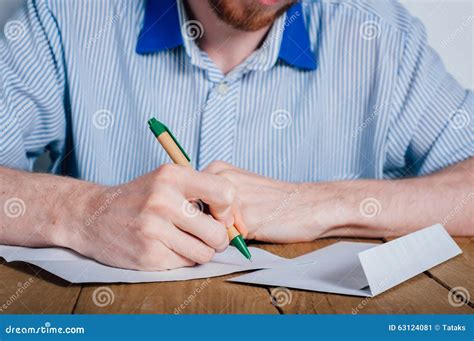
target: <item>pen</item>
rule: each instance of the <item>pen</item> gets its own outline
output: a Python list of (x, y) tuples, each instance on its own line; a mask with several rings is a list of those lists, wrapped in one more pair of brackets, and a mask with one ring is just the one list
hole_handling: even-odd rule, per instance
[[(174, 163), (181, 165), (190, 167), (191, 166), (189, 157), (170, 131), (165, 125), (154, 118), (151, 118), (148, 122), (149, 127), (157, 139)], [(251, 260), (251, 255), (242, 236), (233, 225), (232, 227), (227, 227), (227, 231), (230, 242), (249, 260)]]

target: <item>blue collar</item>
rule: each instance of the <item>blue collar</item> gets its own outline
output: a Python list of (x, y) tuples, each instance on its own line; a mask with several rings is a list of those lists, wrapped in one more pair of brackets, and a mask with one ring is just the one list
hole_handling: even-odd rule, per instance
[[(137, 54), (145, 54), (158, 52), (178, 47), (183, 45), (183, 38), (181, 32), (177, 0), (147, 0), (143, 27), (138, 39), (136, 50)], [(304, 22), (302, 6), (299, 2), (288, 9), (282, 40), (278, 57), (289, 65), (306, 70), (316, 70), (316, 62), (314, 54), (311, 48), (311, 44), (308, 31)]]

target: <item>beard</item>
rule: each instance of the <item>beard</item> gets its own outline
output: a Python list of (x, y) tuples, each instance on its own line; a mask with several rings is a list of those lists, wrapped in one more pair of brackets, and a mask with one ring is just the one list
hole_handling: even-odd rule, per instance
[(242, 1), (230, 0), (208, 0), (211, 7), (217, 16), (224, 22), (238, 30), (249, 31), (257, 31), (271, 24), (289, 8), (293, 4), (297, 1), (294, 0), (287, 0), (285, 3), (278, 7), (261, 5), (257, 0), (246, 0)]

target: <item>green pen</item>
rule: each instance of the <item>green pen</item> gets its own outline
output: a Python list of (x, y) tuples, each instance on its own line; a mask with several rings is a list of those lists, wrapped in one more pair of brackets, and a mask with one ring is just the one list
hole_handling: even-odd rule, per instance
[[(165, 125), (154, 118), (151, 118), (148, 122), (149, 127), (157, 139), (174, 163), (185, 166), (191, 166), (189, 157), (170, 131)], [(242, 236), (234, 226), (227, 227), (227, 230), (230, 242), (249, 260), (251, 260), (251, 255), (245, 242)]]

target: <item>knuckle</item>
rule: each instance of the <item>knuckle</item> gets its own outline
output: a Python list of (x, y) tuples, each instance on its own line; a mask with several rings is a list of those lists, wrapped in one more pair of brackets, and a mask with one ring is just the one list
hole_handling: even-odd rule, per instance
[(200, 264), (208, 263), (213, 257), (215, 253), (215, 250), (209, 247), (205, 246), (201, 247), (197, 247), (195, 251), (196, 252), (195, 257), (195, 261)]
[(149, 258), (149, 253), (146, 247), (138, 255), (137, 253), (133, 259), (133, 262), (140, 268), (142, 269), (149, 268), (153, 265), (151, 261), (152, 261), (150, 257)]
[(162, 196), (158, 200), (156, 207), (155, 205), (155, 211), (159, 216), (164, 217), (170, 217), (170, 216), (176, 209), (169, 198), (170, 197)]
[(207, 170), (211, 173), (215, 173), (213, 174), (219, 173), (225, 169), (228, 165), (226, 162), (217, 160), (218, 161), (213, 161), (207, 168)]
[(156, 171), (156, 179), (160, 187), (163, 184), (174, 184), (177, 178), (177, 174), (180, 170), (180, 166), (173, 164), (162, 164)]
[(222, 198), (225, 204), (230, 205), (235, 201), (236, 193), (237, 193), (236, 189), (233, 185), (233, 184), (228, 181), (226, 181), (221, 188), (222, 188), (221, 194), (222, 192)]
[(229, 181), (234, 178), (235, 173), (236, 172), (230, 169), (225, 169), (220, 171), (216, 174), (219, 175), (221, 177), (222, 177)]
[(136, 256), (135, 263), (141, 268), (150, 269), (163, 270), (163, 264), (165, 264), (168, 252), (164, 246), (154, 244), (148, 243), (142, 247), (142, 252)]
[(227, 233), (226, 229), (223, 224), (219, 224), (214, 230), (212, 234), (211, 246), (217, 249), (219, 249), (224, 248), (228, 241)]
[(156, 226), (146, 223), (142, 223), (142, 224), (137, 225), (136, 229), (139, 235), (141, 235), (147, 237), (151, 237), (156, 234)]
[(172, 196), (171, 189), (164, 187), (152, 192), (148, 198), (146, 204), (146, 208), (154, 211), (158, 213), (168, 213), (174, 209), (174, 204), (173, 206), (171, 198)]

